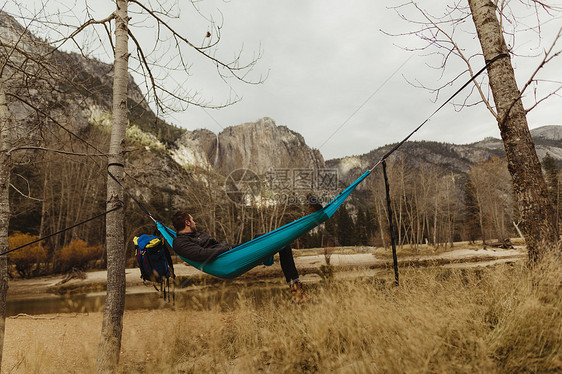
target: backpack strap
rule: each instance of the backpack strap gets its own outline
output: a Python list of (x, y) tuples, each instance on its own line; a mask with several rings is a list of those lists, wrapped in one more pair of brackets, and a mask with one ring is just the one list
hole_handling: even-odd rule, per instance
[[(171, 294), (173, 305), (175, 305), (175, 274), (173, 265), (173, 261), (170, 252), (170, 246), (168, 242), (162, 237), (163, 246), (166, 259), (168, 264), (172, 279), (172, 289), (170, 292), (170, 279), (166, 278), (164, 286), (164, 299), (166, 299), (166, 286), (168, 290), (167, 297), (167, 301), (170, 302), (170, 294)], [(155, 230), (158, 232), (158, 229)]]
[(162, 238), (163, 246), (165, 255), (169, 268), (171, 272), (171, 276), (175, 279), (175, 274), (173, 265), (173, 261), (171, 257), (169, 245), (167, 241)]
[[(169, 245), (167, 241), (163, 239), (162, 240), (164, 243), (164, 250), (171, 274), (172, 280), (172, 290), (170, 293), (170, 278), (166, 278), (166, 285), (168, 289), (168, 302), (170, 302), (170, 294), (172, 295), (173, 305), (175, 305), (175, 275), (172, 258), (171, 257)], [(166, 299), (166, 294), (164, 291), (164, 299)]]

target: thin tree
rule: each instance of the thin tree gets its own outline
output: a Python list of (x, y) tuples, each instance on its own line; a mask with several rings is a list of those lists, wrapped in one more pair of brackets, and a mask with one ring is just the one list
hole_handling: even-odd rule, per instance
[[(119, 208), (106, 216), (107, 283), (107, 294), (104, 307), (103, 320), (97, 359), (97, 373), (114, 372), (120, 356), (126, 283), (125, 272), (126, 255), (124, 241), (124, 210)], [(115, 51), (112, 118), (112, 127), (108, 163), (108, 170), (115, 178), (108, 178), (107, 185), (107, 211), (123, 205), (123, 190), (122, 186), (124, 163), (124, 145), (126, 137), (127, 109), (128, 59), (128, 0), (117, 0), (116, 4), (117, 8), (114, 14), (115, 24)]]
[(466, 178), (464, 189), (464, 216), (463, 229), (465, 237), (471, 244), (474, 243), (479, 233), (484, 241), (481, 224), (481, 213), (476, 194), (476, 189), (471, 178)]
[[(10, 121), (9, 109), (7, 103), (3, 76), (0, 73), (0, 252), (5, 252), (9, 249), (8, 242), (8, 232), (10, 212), (9, 199), (9, 192), (11, 168), (11, 157), (9, 153), (11, 146), (11, 130), (9, 125)], [(8, 279), (7, 256), (0, 256), (0, 364), (1, 366), (5, 329), (6, 307), (6, 300), (8, 288)]]

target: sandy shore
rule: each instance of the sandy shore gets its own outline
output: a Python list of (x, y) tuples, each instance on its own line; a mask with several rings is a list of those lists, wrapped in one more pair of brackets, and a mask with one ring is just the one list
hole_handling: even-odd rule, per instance
[[(42, 295), (62, 293), (72, 290), (94, 290), (105, 285), (107, 278), (107, 271), (93, 271), (86, 273), (86, 279), (74, 279), (64, 282), (65, 275), (58, 275), (28, 279), (15, 279), (9, 281), (8, 299), (15, 299), (35, 297)], [(526, 251), (520, 246), (513, 249), (457, 249), (433, 255), (401, 256), (399, 260), (399, 266), (424, 265), (442, 265), (462, 263), (509, 260), (526, 257)], [(387, 256), (383, 257), (375, 255), (366, 249), (364, 253), (341, 254), (335, 253), (330, 255), (330, 264), (339, 272), (344, 270), (385, 268), (392, 265), (391, 259)], [(324, 255), (304, 255), (295, 257), (296, 265), (300, 272), (303, 281), (314, 281), (319, 279), (318, 274), (318, 268), (326, 263)], [(235, 280), (226, 282), (231, 283), (243, 283), (258, 280), (262, 278), (277, 279), (282, 283), (282, 273), (278, 262), (271, 266), (258, 266)], [(185, 263), (178, 263), (174, 266), (176, 277), (186, 280), (213, 282), (216, 278), (203, 274), (198, 270)], [(147, 292), (147, 288), (140, 277), (140, 270), (136, 268), (130, 268), (126, 270), (127, 293)]]
[[(2, 366), (2, 373), (88, 373), (94, 367), (101, 328), (102, 313), (89, 313), (87, 314), (67, 314), (32, 316), (25, 316), (7, 319)], [(171, 310), (145, 310), (143, 311), (127, 311), (124, 316), (124, 323), (121, 354), (122, 372), (132, 372), (125, 367), (134, 367), (136, 363), (145, 363), (150, 361), (156, 352), (146, 348), (148, 341), (154, 347), (166, 347), (170, 339), (159, 329), (146, 328), (149, 326), (159, 326), (165, 323), (169, 325), (178, 325), (181, 314)], [(187, 322), (187, 327), (195, 328), (196, 322), (203, 313), (208, 317), (209, 312), (190, 312), (191, 322)]]

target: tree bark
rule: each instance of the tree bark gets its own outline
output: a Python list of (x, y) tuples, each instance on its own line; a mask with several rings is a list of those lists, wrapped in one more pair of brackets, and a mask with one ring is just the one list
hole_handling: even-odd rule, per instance
[(535, 261), (539, 259), (544, 251), (550, 247), (554, 247), (558, 239), (554, 225), (554, 211), (550, 201), (540, 165), (527, 123), (526, 112), (523, 106), (508, 51), (496, 13), (496, 6), (489, 0), (468, 0), (474, 22), (485, 60), (490, 60), (501, 54), (508, 55), (496, 61), (487, 68), (490, 86), (496, 107), (498, 123), (505, 149), (510, 173), (516, 198), (522, 217), (522, 228), (528, 249), (529, 259)]
[[(124, 211), (120, 209), (107, 215), (106, 224), (107, 268), (107, 295), (104, 308), (103, 320), (97, 359), (97, 373), (110, 373), (115, 372), (119, 359), (123, 325), (123, 316), (125, 300), (125, 260), (124, 237)], [(126, 136), (127, 114), (128, 53), (128, 0), (117, 0), (117, 9), (115, 15), (115, 52), (113, 94), (113, 107), (112, 128), (109, 152), (109, 170), (119, 181), (123, 180), (124, 145)], [(119, 183), (108, 177), (107, 186), (107, 209), (109, 210), (123, 204), (123, 190)]]
[(387, 245), (385, 237), (384, 224), (385, 220), (383, 216), (383, 214), (384, 208), (380, 206), (381, 203), (382, 206), (382, 201), (381, 201), (379, 205), (379, 198), (375, 198), (375, 207), (381, 238), (383, 248), (387, 250)]
[[(0, 252), (6, 252), (9, 248), (8, 239), (9, 231), (10, 210), (9, 201), (9, 192), (11, 168), (11, 160), (8, 152), (11, 146), (9, 123), (9, 112), (4, 89), (3, 78), (0, 76)], [(2, 363), (2, 357), (5, 329), (7, 290), (8, 290), (8, 278), (7, 255), (0, 256), (0, 368)]]

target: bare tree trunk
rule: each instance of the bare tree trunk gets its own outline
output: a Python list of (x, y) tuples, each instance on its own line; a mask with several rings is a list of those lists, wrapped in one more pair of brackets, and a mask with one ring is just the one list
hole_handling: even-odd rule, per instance
[[(453, 246), (453, 226), (454, 228), (453, 221), (453, 216), (450, 205), (451, 205), (451, 200), (452, 198), (449, 187), (449, 180), (445, 181), (446, 185), (446, 194), (447, 216), (447, 237), (446, 239), (450, 244), (451, 249)], [(445, 243), (445, 247), (447, 247), (447, 243)]]
[(515, 221), (512, 221), (513, 224), (518, 234), (521, 239), (524, 239), (524, 237), (518, 225)]
[(436, 249), (437, 248), (439, 247), (438, 242), (437, 231), (437, 227), (438, 207), (438, 196), (436, 193), (435, 197), (434, 206), (433, 229), (433, 245)]
[(560, 178), (559, 176), (556, 180), (556, 222), (555, 226), (556, 228), (556, 232), (560, 232)]
[[(529, 130), (526, 118), (526, 113), (521, 100), (510, 58), (506, 57), (496, 61), (487, 68), (489, 77), (489, 81), (497, 112), (497, 119), (505, 149), (508, 163), (508, 169), (511, 175), (516, 198), (522, 217), (523, 230), (528, 248), (530, 260), (536, 261), (544, 250), (550, 246), (554, 247), (557, 241), (556, 231), (554, 225), (554, 212), (548, 194), (541, 168)], [(490, 60), (501, 54), (509, 54), (496, 13), (496, 6), (489, 0), (468, 0), (474, 22), (485, 59)]]
[[(8, 233), (10, 214), (9, 197), (9, 193), (11, 166), (11, 160), (8, 152), (11, 146), (10, 138), (9, 119), (9, 112), (4, 89), (3, 78), (0, 76), (0, 252), (4, 252), (9, 249), (8, 240)], [(5, 330), (6, 308), (6, 304), (8, 285), (7, 256), (5, 255), (0, 257), (0, 367), (2, 362), (2, 356)]]
[[(124, 211), (120, 209), (107, 215), (106, 222), (107, 270), (107, 295), (104, 308), (103, 321), (98, 352), (96, 372), (101, 373), (115, 373), (119, 359), (123, 325), (123, 317), (125, 298), (125, 260), (124, 237)], [(128, 0), (117, 0), (117, 9), (115, 15), (115, 52), (113, 94), (113, 108), (112, 129), (109, 152), (110, 171), (119, 181), (123, 180), (124, 147), (126, 135), (127, 113), (128, 54)], [(112, 209), (123, 204), (123, 189), (116, 181), (108, 177), (107, 186), (107, 210)]]
[(41, 205), (41, 217), (39, 233), (39, 237), (42, 237), (46, 235), (47, 227), (47, 222), (46, 222), (49, 210), (48, 209), (48, 201), (47, 197), (48, 189), (48, 184), (49, 168), (47, 165), (44, 169), (43, 182), (43, 199)]
[(486, 238), (487, 238), (484, 226), (484, 216), (483, 207), (479, 195), (477, 195), (477, 199), (479, 216), (479, 222), (481, 234), (482, 244), (486, 246)]
[(384, 249), (387, 249), (387, 245), (385, 237), (384, 225), (385, 219), (384, 221), (383, 214), (384, 208), (379, 205), (379, 199), (375, 197), (375, 205), (376, 213), (378, 221), (382, 244)]

